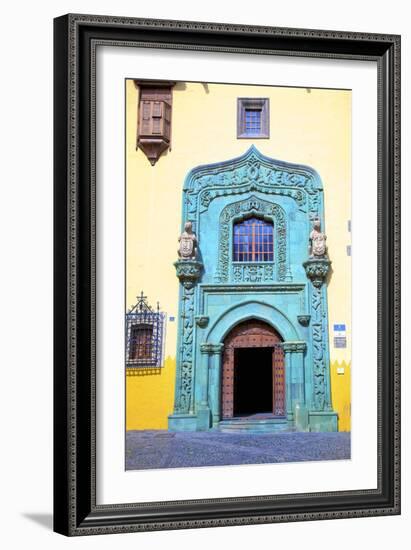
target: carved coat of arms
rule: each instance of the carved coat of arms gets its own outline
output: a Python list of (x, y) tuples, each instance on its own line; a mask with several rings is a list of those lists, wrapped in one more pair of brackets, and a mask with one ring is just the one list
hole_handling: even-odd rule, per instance
[(197, 244), (197, 240), (195, 235), (192, 230), (192, 226), (191, 222), (186, 222), (185, 224), (183, 233), (179, 236), (179, 244), (178, 255), (180, 259), (196, 259)]

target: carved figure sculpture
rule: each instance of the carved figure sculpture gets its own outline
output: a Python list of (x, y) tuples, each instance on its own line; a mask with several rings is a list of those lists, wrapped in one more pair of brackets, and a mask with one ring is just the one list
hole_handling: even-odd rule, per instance
[(187, 221), (184, 226), (184, 230), (178, 239), (179, 243), (178, 254), (179, 258), (183, 260), (195, 260), (197, 255), (197, 239), (195, 235), (192, 230), (192, 223), (189, 221)]
[(321, 232), (321, 223), (319, 218), (315, 218), (313, 221), (313, 229), (310, 234), (309, 239), (309, 248), (308, 250), (310, 258), (326, 258), (327, 254), (326, 237), (325, 233)]

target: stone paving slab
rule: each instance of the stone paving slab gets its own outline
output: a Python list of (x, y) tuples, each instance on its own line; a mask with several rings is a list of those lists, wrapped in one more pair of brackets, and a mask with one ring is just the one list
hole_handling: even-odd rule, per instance
[(142, 430), (140, 431), (127, 431), (126, 436), (126, 469), (150, 469), (206, 466), (275, 463), (350, 459), (350, 432), (305, 433), (289, 432), (266, 434), (256, 434), (209, 432), (171, 432), (158, 430)]

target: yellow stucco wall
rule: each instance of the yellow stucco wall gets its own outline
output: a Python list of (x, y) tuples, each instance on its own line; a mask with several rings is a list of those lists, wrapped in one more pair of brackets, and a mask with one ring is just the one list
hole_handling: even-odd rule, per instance
[(340, 362), (336, 361), (330, 363), (331, 380), (332, 400), (333, 408), (339, 413), (338, 426), (339, 431), (351, 431), (351, 401), (350, 397), (351, 393), (351, 362), (346, 363), (345, 361)]
[(173, 412), (175, 380), (176, 362), (174, 358), (166, 357), (163, 368), (153, 369), (127, 369), (126, 378), (126, 430), (153, 429), (167, 429), (167, 416)]
[[(313, 167), (320, 175), (324, 184), (326, 232), (333, 272), (328, 287), (331, 364), (351, 361), (351, 259), (345, 250), (350, 241), (347, 223), (351, 216), (351, 91), (193, 83), (177, 83), (173, 90), (172, 147), (153, 167), (141, 150), (136, 150), (138, 92), (133, 80), (127, 80), (126, 88), (126, 306), (132, 306), (142, 289), (153, 306), (158, 301), (168, 317), (175, 317), (175, 321), (167, 321), (165, 351), (166, 367), (162, 373), (143, 376), (127, 376), (127, 429), (166, 428), (168, 415), (173, 405), (178, 299), (178, 282), (173, 264), (177, 256), (177, 239), (180, 232), (182, 189), (185, 176), (195, 166), (223, 161), (241, 155), (254, 143), (261, 152), (269, 157)], [(237, 97), (268, 97), (270, 102), (270, 139), (236, 139)], [(349, 425), (349, 398), (350, 376), (347, 368), (344, 374), (332, 376), (333, 405), (340, 415), (340, 428)], [(347, 349), (334, 349), (332, 326), (342, 323), (347, 325)]]

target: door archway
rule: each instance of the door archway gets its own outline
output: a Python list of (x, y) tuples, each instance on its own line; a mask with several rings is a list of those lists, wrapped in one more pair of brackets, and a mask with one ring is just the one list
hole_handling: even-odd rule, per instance
[(251, 319), (238, 324), (225, 336), (222, 369), (222, 386), (221, 397), (222, 405), (221, 409), (223, 420), (235, 417), (261, 415), (285, 417), (285, 380), (284, 357), (281, 337), (277, 331), (267, 323), (255, 319)]

